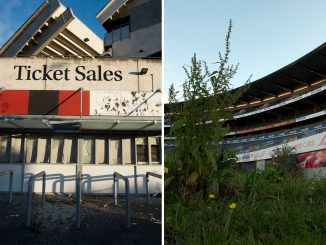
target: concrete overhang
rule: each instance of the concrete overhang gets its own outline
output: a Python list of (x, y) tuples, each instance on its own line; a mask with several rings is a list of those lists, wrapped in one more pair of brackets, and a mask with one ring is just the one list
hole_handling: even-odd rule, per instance
[(108, 20), (109, 18), (112, 19), (112, 16), (117, 12), (119, 12), (119, 9), (124, 6), (126, 5), (129, 0), (111, 0), (102, 8), (96, 16), (96, 17), (101, 24), (102, 24)]
[(72, 10), (64, 6), (57, 0), (48, 0), (39, 7), (36, 11), (8, 41), (0, 50), (0, 56), (8, 57), (23, 56), (44, 56), (57, 57), (55, 56), (67, 57), (72, 56), (81, 58), (84, 57), (92, 57), (101, 55), (103, 52), (103, 41), (73, 14)]
[(162, 122), (161, 117), (115, 117), (107, 116), (75, 117), (60, 117), (46, 116), (42, 117), (38, 116), (20, 116), (0, 115), (0, 129), (12, 129), (41, 130), (46, 130), (87, 131), (126, 131), (149, 132), (160, 132), (162, 127)]

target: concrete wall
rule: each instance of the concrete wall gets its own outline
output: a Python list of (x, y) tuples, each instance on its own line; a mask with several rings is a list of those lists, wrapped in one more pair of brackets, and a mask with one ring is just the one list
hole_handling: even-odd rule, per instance
[[(113, 174), (115, 171), (128, 177), (130, 184), (130, 193), (137, 193), (142, 194), (146, 193), (145, 185), (146, 181), (145, 176), (146, 172), (153, 172), (158, 174), (162, 174), (162, 166), (160, 165), (141, 166), (127, 165), (122, 166), (96, 165), (84, 164), (83, 169), (82, 192), (96, 194), (113, 193)], [(75, 184), (76, 164), (0, 164), (0, 171), (9, 170), (13, 170), (14, 172), (13, 190), (16, 192), (27, 191), (27, 187), (28, 179), (34, 174), (36, 174), (42, 171), (46, 171), (46, 192), (65, 193), (75, 193)], [(150, 176), (149, 189), (151, 193), (162, 192), (162, 180)], [(9, 191), (9, 175), (7, 176), (0, 176), (0, 191)], [(36, 180), (35, 185), (35, 192), (41, 192), (42, 188), (42, 181), (41, 178)], [(119, 188), (119, 193), (124, 193), (124, 183), (121, 179), (118, 184)]]
[[(0, 164), (0, 171), (1, 171), (13, 170), (13, 191), (18, 192), (20, 192), (22, 189), (22, 184), (23, 172), (24, 164)], [(9, 189), (9, 182), (10, 178), (9, 175), (2, 175), (4, 176), (0, 176), (0, 191), (8, 191)]]
[(146, 57), (162, 50), (161, 44), (162, 32), (162, 19), (161, 14), (162, 4), (161, 0), (135, 0), (133, 1), (129, 1), (125, 7), (120, 8), (118, 15), (113, 16), (112, 20), (108, 19), (107, 22), (114, 21), (130, 15), (130, 34), (129, 38), (124, 39), (113, 42), (112, 47), (112, 57)]
[[(154, 89), (162, 89), (162, 82), (161, 75), (162, 73), (160, 60), (144, 59), (87, 59), (35, 58), (0, 58), (0, 65), (1, 69), (0, 78), (0, 87), (4, 87), (7, 90), (15, 89), (24, 90), (77, 90), (82, 86), (84, 90), (99, 91), (152, 91), (152, 81)], [(29, 70), (33, 71), (40, 70), (36, 75), (38, 80), (33, 79), (29, 80), (26, 79), (27, 73), (25, 69), (20, 81), (18, 75), (19, 68), (14, 66), (23, 66), (30, 66)], [(114, 75), (111, 76), (112, 80), (108, 81), (104, 80), (103, 74), (107, 69), (113, 72), (121, 71), (121, 79), (114, 80)], [(54, 73), (57, 69), (58, 72), (67, 70), (68, 69), (67, 76), (64, 74), (57, 77), (60, 79), (54, 80)], [(49, 73), (51, 79), (43, 79), (44, 64), (47, 66), (47, 71), (52, 70)], [(83, 77), (75, 71), (80, 65), (86, 68), (81, 70), (87, 76)], [(139, 75), (141, 68), (148, 68), (147, 74)], [(98, 75), (102, 73), (101, 79)], [(100, 65), (101, 71), (99, 69)]]
[(130, 92), (102, 91), (90, 91), (90, 115), (113, 115), (126, 116), (130, 114), (132, 116), (161, 116), (162, 103), (162, 99), (161, 92)]
[(161, 23), (144, 28), (139, 29), (130, 33), (130, 38), (123, 39), (119, 41), (114, 42), (112, 45), (112, 57), (145, 57), (161, 51), (161, 40), (162, 36), (161, 32), (162, 28)]

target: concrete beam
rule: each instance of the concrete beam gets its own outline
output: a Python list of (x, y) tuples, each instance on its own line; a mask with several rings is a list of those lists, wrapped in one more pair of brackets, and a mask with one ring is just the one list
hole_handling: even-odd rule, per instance
[(71, 9), (66, 9), (61, 15), (56, 18), (53, 24), (49, 26), (37, 40), (38, 44), (27, 49), (25, 53), (22, 54), (26, 56), (36, 55), (42, 51), (47, 45), (65, 29), (74, 18), (75, 18)]
[(10, 40), (6, 43), (1, 51), (1, 56), (9, 57), (16, 56), (19, 52), (25, 45), (41, 28), (47, 21), (52, 14), (61, 6), (58, 0), (53, 0), (49, 3), (48, 1), (43, 4), (32, 16), (14, 35)]
[[(58, 51), (61, 53), (65, 53), (65, 56), (70, 55), (76, 56), (78, 57), (82, 57), (78, 55), (79, 54), (75, 52), (71, 49), (59, 41), (55, 39), (53, 39), (52, 41), (52, 45), (54, 43), (61, 48)], [(63, 51), (64, 50), (66, 51)], [(68, 53), (70, 54), (67, 54)]]
[(68, 38), (79, 46), (81, 50), (82, 50), (90, 56), (94, 56), (101, 55), (101, 53), (99, 53), (89, 45), (84, 42), (84, 40), (82, 40), (73, 33), (67, 29), (65, 29), (62, 34), (63, 35)]
[[(83, 49), (77, 44), (72, 41), (67, 37), (64, 34), (60, 33), (57, 37), (56, 39), (62, 44), (69, 48), (69, 49), (74, 51), (76, 53), (81, 56), (93, 56), (87, 52)], [(79, 42), (81, 41), (80, 39)]]
[(111, 19), (114, 13), (118, 11), (122, 6), (125, 6), (128, 1), (129, 0), (112, 0), (95, 16), (102, 25), (106, 20), (110, 18)]

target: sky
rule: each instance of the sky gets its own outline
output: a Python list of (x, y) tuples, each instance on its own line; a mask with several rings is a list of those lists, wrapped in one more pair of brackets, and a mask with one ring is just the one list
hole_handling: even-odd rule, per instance
[[(324, 29), (326, 4), (326, 0), (275, 0), (271, 1), (253, 0), (242, 1), (238, 0), (164, 0), (164, 67), (164, 101), (167, 102), (167, 93), (169, 85), (174, 81), (176, 89), (181, 90), (181, 85), (186, 78), (182, 66), (190, 63), (190, 59), (195, 51), (199, 58), (206, 61), (212, 70), (217, 67), (212, 64), (217, 60), (218, 51), (224, 51), (224, 42), (228, 21), (232, 18), (233, 24), (231, 43), (231, 64), (239, 63), (239, 70), (233, 81), (234, 87), (241, 86), (252, 74), (252, 82), (294, 61), (326, 41), (326, 29)], [(0, 0), (0, 47), (4, 44), (12, 35), (31, 15), (45, 0)], [(109, 0), (60, 0), (67, 7), (71, 7), (75, 15), (100, 37), (104, 37), (105, 31), (95, 17), (99, 11)]]
[[(231, 37), (231, 64), (239, 63), (239, 70), (232, 82), (235, 87), (241, 86), (252, 74), (252, 82), (271, 73), (287, 65), (326, 42), (325, 16), (326, 0), (274, 0), (270, 1), (254, 0), (243, 1), (239, 0), (204, 0), (200, 1), (190, 0), (165, 0), (165, 9), (164, 56), (165, 60), (164, 77), (164, 101), (167, 102), (167, 93), (169, 86), (173, 82), (177, 90), (182, 90), (181, 84), (185, 81), (185, 75), (182, 66), (190, 64), (190, 60), (194, 52), (201, 59), (207, 62), (211, 70), (218, 67), (212, 64), (217, 60), (218, 51), (224, 51), (225, 37), (229, 20), (232, 19), (233, 25)], [(182, 100), (181, 92), (178, 99)]]
[[(0, 0), (0, 46), (2, 46), (26, 21), (42, 4), (46, 0)], [(72, 9), (74, 14), (83, 22), (94, 32), (101, 38), (103, 38), (106, 31), (97, 20), (95, 16), (105, 5), (109, 0), (59, 0), (63, 5)]]

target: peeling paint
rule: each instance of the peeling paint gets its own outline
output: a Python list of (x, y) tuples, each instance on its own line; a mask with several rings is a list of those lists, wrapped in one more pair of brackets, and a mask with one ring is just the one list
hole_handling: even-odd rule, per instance
[(161, 100), (161, 92), (154, 94), (156, 92), (147, 92), (143, 91), (139, 92), (135, 91), (90, 91), (90, 115), (116, 115), (127, 116), (131, 111), (136, 110), (130, 116), (161, 116), (162, 105)]

